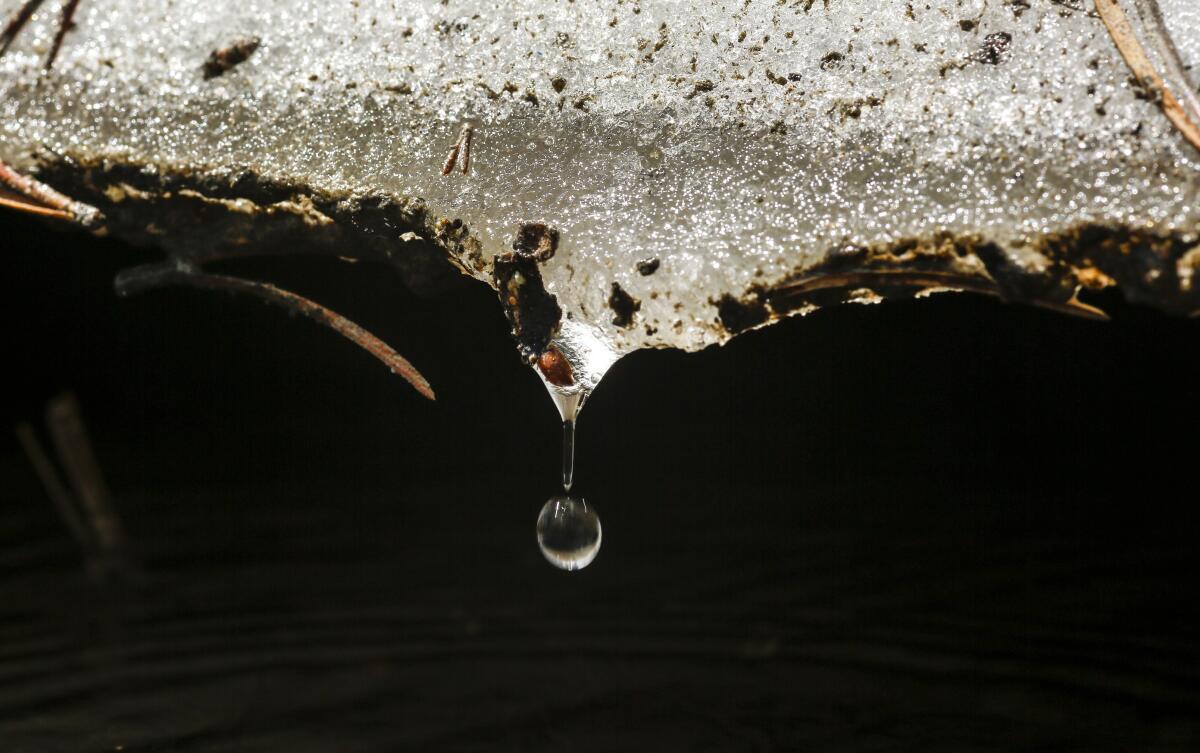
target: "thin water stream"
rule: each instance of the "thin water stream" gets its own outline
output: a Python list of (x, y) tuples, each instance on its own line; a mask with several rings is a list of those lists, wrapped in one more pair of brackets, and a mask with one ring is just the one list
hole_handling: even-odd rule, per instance
[(574, 471), (575, 425), (574, 419), (563, 420), (562, 427), (562, 482), (564, 491), (569, 492), (573, 483)]

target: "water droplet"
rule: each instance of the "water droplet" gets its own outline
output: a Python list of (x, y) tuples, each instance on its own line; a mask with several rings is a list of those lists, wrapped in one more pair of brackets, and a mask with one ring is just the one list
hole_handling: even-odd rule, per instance
[(571, 571), (582, 569), (594, 560), (600, 548), (602, 537), (601, 523), (597, 514), (584, 500), (562, 495), (549, 499), (542, 509), (537, 522), (538, 545), (548, 562), (561, 569)]

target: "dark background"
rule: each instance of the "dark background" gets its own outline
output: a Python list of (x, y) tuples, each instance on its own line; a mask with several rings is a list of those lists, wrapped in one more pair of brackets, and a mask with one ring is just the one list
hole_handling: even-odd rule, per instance
[[(1167, 317), (1108, 296), (1097, 301), (1113, 314), (1114, 322), (1096, 323), (966, 295), (945, 295), (922, 301), (830, 308), (698, 353), (642, 351), (620, 360), (592, 398), (580, 426), (581, 488), (618, 479), (630, 495), (640, 482), (761, 484), (834, 483), (861, 476), (899, 477), (911, 482), (1062, 494), (1102, 508), (1172, 505), (1177, 497), (1152, 493), (1187, 478), (1197, 449), (1190, 439), (1200, 416), (1200, 321)], [(161, 482), (326, 478), (404, 485), (440, 478), (521, 479), (553, 490), (559, 435), (555, 411), (539, 382), (518, 359), (492, 291), (469, 282), (434, 300), (417, 299), (386, 267), (300, 257), (226, 264), (222, 270), (279, 283), (345, 314), (396, 347), (430, 379), (440, 399), (428, 404), (355, 346), (319, 326), (248, 299), (189, 289), (168, 289), (121, 301), (111, 291), (117, 270), (159, 258), (158, 254), (2, 216), (9, 284), (4, 329), (9, 382), (4, 422), (38, 417), (46, 400), (66, 388), (78, 392), (99, 443), (119, 454), (109, 471), (116, 486)], [(1141, 491), (1139, 499), (1116, 500), (1116, 489)]]
[(228, 750), (589, 749), (832, 750), (1194, 750), (1200, 743), (1200, 589), (1194, 583), (1200, 378), (1200, 321), (1175, 319), (1103, 296), (1114, 321), (1102, 324), (968, 296), (827, 309), (695, 354), (642, 351), (620, 360), (590, 400), (579, 425), (576, 491), (601, 512), (605, 544), (593, 567), (572, 576), (552, 570), (537, 553), (532, 525), (544, 500), (557, 491), (559, 422), (541, 383), (518, 359), (492, 291), (471, 283), (432, 301), (412, 296), (386, 267), (290, 257), (227, 265), (224, 270), (278, 283), (347, 315), (405, 354), (432, 382), (439, 400), (430, 403), (333, 332), (250, 299), (178, 288), (118, 301), (111, 291), (115, 272), (159, 255), (0, 215), (5, 279), (3, 425), (39, 420), (46, 401), (66, 388), (76, 392), (144, 578), (115, 594), (86, 580), (79, 555), (9, 431), (0, 440), (0, 594), (6, 594), (0, 648), (0, 734), (13, 750)]

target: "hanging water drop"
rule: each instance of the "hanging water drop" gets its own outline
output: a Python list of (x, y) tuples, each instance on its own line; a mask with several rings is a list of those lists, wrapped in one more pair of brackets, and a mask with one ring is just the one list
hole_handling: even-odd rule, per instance
[[(564, 319), (560, 324), (556, 335), (535, 360), (534, 365), (552, 399), (562, 421), (561, 481), (565, 492), (570, 492), (574, 479), (576, 419), (587, 398), (618, 356), (592, 329), (569, 319)], [(547, 561), (564, 570), (577, 570), (587, 566), (597, 555), (601, 541), (601, 530), (599, 518), (582, 499), (562, 495), (551, 498), (545, 505), (538, 518), (537, 531), (539, 546)]]
[(558, 568), (569, 571), (579, 570), (589, 565), (597, 555), (602, 541), (602, 530), (598, 515), (584, 500), (562, 495), (550, 498), (543, 507), (537, 521), (537, 534), (539, 547), (546, 560)]

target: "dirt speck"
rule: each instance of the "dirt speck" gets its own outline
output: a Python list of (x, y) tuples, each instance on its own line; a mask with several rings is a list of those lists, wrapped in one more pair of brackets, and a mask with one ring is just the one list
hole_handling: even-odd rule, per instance
[(622, 328), (628, 328), (632, 326), (635, 313), (640, 309), (640, 301), (636, 300), (620, 287), (619, 283), (613, 281), (607, 305), (614, 311), (613, 324)]
[(244, 37), (236, 40), (229, 45), (212, 51), (208, 59), (203, 66), (203, 75), (206, 80), (220, 76), (245, 61), (257, 50), (261, 43), (261, 39), (257, 37)]
[(1004, 32), (997, 32), (986, 36), (980, 48), (972, 57), (974, 61), (990, 65), (997, 65), (1002, 63), (1010, 49), (1013, 38), (1011, 34)]
[(543, 223), (524, 223), (518, 229), (517, 235), (512, 244), (513, 250), (519, 254), (530, 258), (539, 263), (547, 261), (553, 257), (556, 251), (560, 235), (556, 229)]
[(644, 259), (637, 262), (636, 266), (639, 273), (644, 276), (652, 275), (660, 268), (660, 260), (657, 258), (652, 258), (648, 259)]
[(836, 51), (832, 51), (823, 56), (820, 63), (820, 68), (823, 70), (828, 70), (840, 67), (845, 55)]

